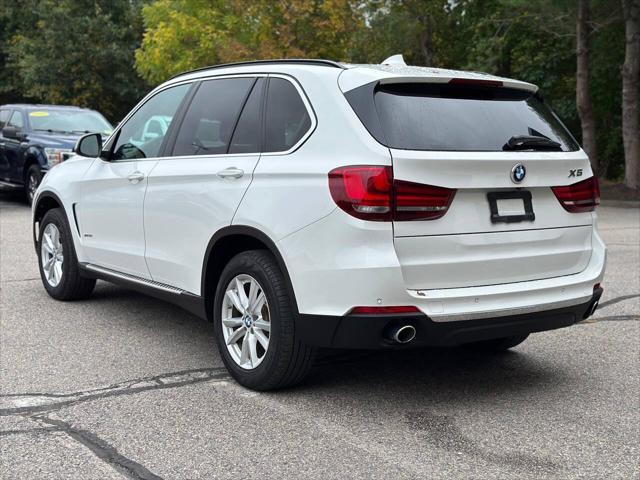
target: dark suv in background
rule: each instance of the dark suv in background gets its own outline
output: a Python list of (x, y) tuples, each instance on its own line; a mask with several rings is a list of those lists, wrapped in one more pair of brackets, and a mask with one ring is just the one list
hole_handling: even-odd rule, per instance
[(53, 166), (65, 160), (72, 155), (72, 150), (78, 138), (87, 133), (100, 133), (104, 136), (111, 134), (112, 126), (100, 113), (93, 110), (70, 106), (36, 105), (15, 104), (0, 106), (0, 186), (24, 190), (28, 203), (32, 202), (33, 196), (45, 173)]

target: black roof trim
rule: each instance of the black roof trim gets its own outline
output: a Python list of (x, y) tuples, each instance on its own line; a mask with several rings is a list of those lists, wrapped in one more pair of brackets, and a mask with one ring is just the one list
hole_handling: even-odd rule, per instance
[(188, 74), (204, 71), (212, 69), (250, 65), (287, 64), (287, 63), (309, 65), (326, 66), (335, 68), (346, 69), (345, 66), (335, 61), (319, 59), (275, 59), (271, 60), (259, 60), (238, 62), (221, 64), (210, 66), (202, 67), (177, 74), (169, 78), (169, 80)]

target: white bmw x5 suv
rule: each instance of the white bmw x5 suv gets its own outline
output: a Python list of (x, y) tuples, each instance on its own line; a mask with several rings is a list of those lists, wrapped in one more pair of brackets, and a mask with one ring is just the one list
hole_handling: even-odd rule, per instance
[(44, 288), (57, 300), (88, 298), (98, 278), (120, 284), (175, 303), (213, 322), (220, 354), (231, 374), (244, 386), (264, 391), (298, 382), (309, 370), (317, 347), (373, 349), (431, 345), (467, 345), (486, 350), (503, 350), (521, 343), (530, 333), (572, 325), (592, 314), (601, 295), (606, 249), (595, 228), (599, 189), (586, 155), (530, 83), (474, 73), (407, 66), (403, 64), (353, 65), (317, 60), (280, 60), (221, 65), (178, 75), (155, 89), (138, 104), (103, 145), (99, 135), (86, 135), (76, 145), (77, 156), (49, 171), (33, 203), (34, 236)]

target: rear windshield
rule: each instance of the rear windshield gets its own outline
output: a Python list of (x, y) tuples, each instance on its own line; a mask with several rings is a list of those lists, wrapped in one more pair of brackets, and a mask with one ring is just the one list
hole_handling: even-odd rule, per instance
[[(382, 143), (392, 148), (414, 150), (461, 151), (502, 151), (505, 145), (512, 137), (521, 136), (543, 137), (559, 143), (561, 151), (574, 151), (579, 148), (575, 141), (553, 112), (538, 98), (530, 93), (515, 89), (465, 86), (444, 84), (407, 83), (377, 86), (373, 91), (375, 111), (378, 119), (372, 119), (373, 109), (363, 107), (363, 92), (359, 92), (359, 101), (350, 102), (371, 133)], [(376, 120), (379, 125), (371, 125)]]

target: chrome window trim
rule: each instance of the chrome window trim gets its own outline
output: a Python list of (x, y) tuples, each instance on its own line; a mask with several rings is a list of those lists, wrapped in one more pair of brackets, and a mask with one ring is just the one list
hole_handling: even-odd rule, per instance
[(143, 161), (151, 161), (192, 158), (196, 158), (239, 157), (244, 157), (256, 155), (263, 156), (274, 156), (289, 155), (298, 149), (312, 135), (316, 128), (318, 123), (316, 114), (306, 93), (297, 80), (293, 76), (279, 73), (268, 73), (264, 72), (254, 73), (231, 73), (205, 76), (171, 83), (157, 87), (146, 95), (118, 125), (104, 143), (106, 144), (117, 135), (120, 130), (137, 111), (147, 102), (156, 95), (170, 88), (186, 84), (191, 84), (210, 80), (230, 78), (281, 78), (292, 84), (298, 93), (304, 104), (311, 121), (311, 124), (309, 128), (299, 141), (286, 151), (270, 152), (259, 152), (227, 154), (166, 156), (109, 161), (100, 157), (100, 160), (105, 163), (123, 163)]

